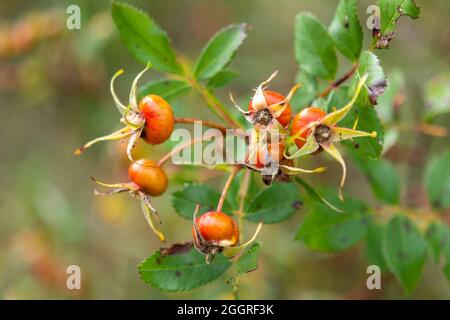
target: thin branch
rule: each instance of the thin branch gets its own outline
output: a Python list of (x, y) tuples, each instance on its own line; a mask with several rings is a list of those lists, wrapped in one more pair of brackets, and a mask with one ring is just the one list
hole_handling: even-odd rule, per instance
[(203, 136), (199, 138), (195, 139), (193, 139), (175, 148), (174, 148), (168, 153), (164, 156), (158, 161), (158, 165), (161, 166), (175, 154), (188, 147), (189, 147), (194, 144), (204, 141), (208, 140), (213, 136), (211, 135), (206, 135), (208, 136)]
[(223, 126), (210, 121), (207, 121), (194, 118), (186, 118), (182, 117), (184, 118), (176, 118), (174, 119), (175, 123), (188, 124), (194, 123), (197, 122), (201, 122), (203, 126), (204, 125), (208, 127), (214, 128), (220, 130), (224, 135), (226, 132), (227, 128)]
[(222, 209), (227, 193), (232, 182), (234, 178), (241, 168), (240, 166), (235, 166), (232, 171), (226, 182), (220, 198), (218, 203), (216, 211), (220, 212)]
[(205, 101), (208, 106), (226, 123), (234, 128), (238, 128), (242, 127), (230, 114), (226, 108), (212, 92), (195, 81), (191, 80), (191, 84), (194, 89), (200, 94)]
[(359, 65), (358, 63), (355, 63), (351, 69), (348, 72), (331, 84), (324, 90), (320, 93), (319, 92), (318, 96), (323, 98), (327, 97), (330, 92), (338, 87), (350, 78), (354, 74), (357, 69)]

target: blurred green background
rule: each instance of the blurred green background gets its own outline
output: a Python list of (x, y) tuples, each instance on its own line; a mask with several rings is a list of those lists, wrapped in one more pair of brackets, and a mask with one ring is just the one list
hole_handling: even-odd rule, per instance
[[(103, 198), (94, 197), (91, 175), (109, 182), (125, 180), (128, 161), (124, 156), (124, 143), (101, 143), (79, 158), (73, 154), (74, 149), (86, 141), (109, 132), (116, 126), (119, 117), (109, 92), (109, 79), (119, 68), (125, 68), (125, 75), (117, 80), (118, 93), (125, 100), (132, 80), (142, 66), (133, 60), (119, 39), (110, 15), (110, 1), (0, 1), (0, 197), (0, 299), (72, 298), (93, 299), (231, 298), (231, 290), (223, 278), (191, 292), (167, 293), (149, 287), (139, 279), (136, 265), (160, 245), (144, 221), (137, 202), (125, 195)], [(228, 105), (227, 92), (231, 90), (244, 101), (248, 101), (254, 87), (276, 69), (280, 71), (271, 88), (288, 93), (298, 69), (294, 56), (293, 27), (296, 13), (310, 10), (328, 26), (338, 1), (266, 0), (155, 0), (151, 1), (127, 1), (147, 11), (170, 36), (175, 49), (194, 59), (211, 35), (227, 24), (245, 21), (253, 27), (231, 66), (240, 72), (239, 79), (217, 93)], [(241, 278), (240, 297), (249, 299), (404, 298), (402, 291), (395, 278), (385, 277), (380, 291), (368, 291), (365, 287), (367, 262), (361, 244), (340, 254), (329, 255), (313, 253), (294, 238), (303, 210), (286, 222), (264, 227), (259, 237), (263, 245), (258, 270)], [(399, 19), (398, 33), (389, 50), (377, 52), (388, 77), (395, 70), (400, 69), (405, 75), (405, 102), (402, 106), (402, 122), (412, 126), (424, 107), (423, 94), (424, 83), (437, 74), (450, 69), (450, 29), (448, 23), (450, 4), (449, 0), (417, 1), (422, 8), (421, 19), (414, 21), (408, 18)], [(190, 180), (206, 181), (218, 189), (223, 183), (221, 172), (167, 166), (168, 174), (172, 179), (169, 191), (155, 201), (163, 220), (162, 228), (171, 243), (190, 239), (191, 224), (177, 215), (171, 207), (171, 193)], [(416, 135), (406, 131), (401, 133), (399, 143), (387, 155), (401, 172), (405, 204), (418, 205), (424, 201), (420, 180), (425, 155), (416, 147)], [(435, 265), (427, 262), (420, 285), (411, 298), (450, 299), (450, 287)], [(206, 119), (217, 120), (196, 95), (192, 94), (173, 103), (176, 116), (193, 115)], [(356, 168), (350, 165), (346, 191), (354, 197), (365, 199), (376, 205), (366, 181)], [(66, 268), (70, 264), (80, 265), (82, 273), (82, 290), (68, 291), (65, 286)], [(65, 27), (66, 7), (77, 3), (81, 9), (81, 30), (69, 30)], [(341, 170), (336, 163), (329, 162), (329, 171), (325, 177), (307, 179), (317, 185), (337, 185)], [(138, 147), (139, 155), (157, 159), (170, 149), (170, 144), (151, 148), (141, 143)], [(424, 138), (428, 153), (438, 151), (449, 145), (449, 138)], [(359, 14), (363, 27), (368, 16), (365, 9), (375, 1), (358, 1)], [(449, 116), (441, 116), (436, 123), (448, 127)], [(159, 76), (155, 71), (145, 75), (145, 81)], [(371, 31), (364, 27), (367, 43)], [(14, 51), (5, 50), (12, 40)], [(249, 225), (245, 231), (253, 232), (254, 225)], [(345, 62), (340, 73), (347, 69)]]

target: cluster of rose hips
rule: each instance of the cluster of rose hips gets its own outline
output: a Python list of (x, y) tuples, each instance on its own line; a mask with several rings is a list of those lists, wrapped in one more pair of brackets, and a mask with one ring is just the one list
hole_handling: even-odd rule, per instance
[[(238, 109), (254, 127), (250, 143), (249, 161), (253, 156), (253, 165), (245, 164), (249, 168), (262, 172), (264, 181), (269, 184), (276, 180), (284, 181), (291, 175), (302, 173), (319, 173), (325, 171), (322, 167), (311, 170), (302, 169), (295, 166), (293, 160), (325, 151), (341, 164), (343, 171), (339, 191), (339, 196), (343, 201), (342, 190), (346, 176), (346, 165), (340, 153), (333, 143), (358, 137), (376, 137), (376, 131), (370, 133), (356, 130), (357, 120), (351, 129), (336, 126), (349, 112), (353, 106), (367, 79), (367, 75), (362, 76), (359, 81), (354, 95), (348, 104), (342, 108), (329, 113), (317, 107), (308, 107), (303, 109), (292, 118), (292, 108), (289, 101), (301, 85), (295, 85), (286, 97), (274, 91), (266, 90), (266, 87), (275, 76), (276, 72), (259, 85), (249, 105), (248, 111), (245, 111), (237, 105), (230, 94), (230, 98)], [(268, 164), (272, 169), (274, 162), (276, 170), (269, 171), (270, 177), (266, 176)], [(278, 133), (274, 136), (266, 137), (273, 130)]]
[[(336, 124), (349, 112), (366, 80), (366, 76), (362, 77), (352, 100), (344, 107), (328, 114), (319, 108), (311, 107), (304, 109), (292, 119), (292, 109), (290, 101), (295, 92), (299, 89), (300, 85), (294, 86), (286, 97), (276, 92), (267, 90), (266, 87), (276, 74), (275, 72), (271, 77), (259, 85), (249, 104), (247, 111), (242, 110), (238, 105), (234, 103), (253, 127), (248, 141), (248, 151), (244, 162), (233, 164), (234, 169), (224, 188), (216, 210), (205, 213), (198, 217), (199, 205), (193, 215), (193, 225), (192, 230), (194, 246), (205, 255), (208, 262), (219, 251), (230, 258), (240, 252), (255, 239), (261, 227), (260, 223), (253, 237), (244, 244), (237, 246), (239, 239), (239, 229), (235, 221), (227, 214), (222, 211), (223, 202), (233, 178), (240, 169), (245, 168), (260, 172), (266, 185), (276, 181), (289, 180), (289, 176), (294, 174), (323, 172), (325, 168), (320, 167), (313, 170), (302, 169), (295, 166), (294, 159), (325, 150), (343, 166), (342, 188), (345, 180), (345, 163), (333, 143), (339, 141), (356, 137), (370, 136), (374, 137), (376, 133), (368, 133), (352, 129), (337, 127)], [(101, 185), (112, 189), (106, 192), (95, 192), (99, 195), (108, 195), (127, 191), (141, 201), (143, 213), (152, 230), (164, 241), (164, 235), (156, 228), (154, 219), (159, 220), (158, 214), (150, 199), (164, 193), (168, 185), (168, 178), (162, 167), (168, 156), (164, 157), (158, 162), (146, 159), (133, 160), (132, 151), (138, 139), (142, 138), (148, 143), (154, 145), (163, 143), (169, 138), (176, 122), (185, 123), (175, 118), (171, 106), (162, 97), (150, 94), (137, 101), (137, 84), (143, 73), (150, 68), (148, 64), (145, 69), (136, 76), (131, 87), (128, 105), (122, 104), (115, 93), (114, 81), (124, 70), (118, 71), (112, 78), (110, 88), (116, 105), (122, 116), (121, 121), (125, 126), (112, 134), (92, 140), (76, 150), (75, 154), (80, 154), (98, 141), (128, 139), (127, 154), (131, 162), (128, 171), (130, 182), (109, 184), (94, 180)], [(198, 141), (192, 141), (188, 146)]]

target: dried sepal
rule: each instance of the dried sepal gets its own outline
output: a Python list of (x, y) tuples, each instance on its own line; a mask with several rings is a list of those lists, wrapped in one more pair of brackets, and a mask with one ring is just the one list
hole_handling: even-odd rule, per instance
[(136, 191), (140, 188), (137, 185), (132, 182), (120, 183), (114, 183), (112, 184), (103, 182), (98, 180), (94, 177), (91, 176), (91, 179), (96, 183), (104, 187), (111, 188), (123, 188), (128, 190), (129, 191)]
[(279, 167), (281, 168), (283, 173), (289, 175), (295, 175), (303, 173), (323, 173), (325, 170), (326, 172), (326, 167), (319, 167), (311, 170), (294, 167), (286, 165), (280, 165)]
[(287, 154), (287, 147), (284, 153), (285, 158), (288, 159), (293, 159), (305, 156), (313, 153), (317, 151), (320, 147), (319, 143), (316, 140), (313, 133), (312, 131), (308, 136), (304, 145), (297, 151), (293, 154), (291, 155)]
[(355, 102), (367, 80), (368, 76), (366, 73), (360, 80), (357, 85), (357, 87), (353, 96), (349, 103), (345, 106), (340, 109), (334, 111), (325, 116), (320, 122), (322, 124), (331, 127), (333, 126), (345, 117), (352, 108)]
[(334, 127), (330, 130), (332, 131), (332, 135), (330, 140), (333, 142), (342, 141), (359, 137), (370, 137), (374, 138), (377, 136), (377, 132), (373, 131), (370, 133), (347, 128), (339, 127)]
[(339, 189), (339, 197), (342, 202), (344, 200), (343, 195), (343, 187), (345, 183), (346, 177), (346, 165), (344, 160), (341, 154), (334, 144), (330, 142), (329, 142), (321, 144), (321, 145), (323, 149), (324, 150), (329, 154), (337, 161), (339, 162), (343, 170)]
[(231, 247), (225, 247), (222, 252), (225, 257), (229, 257), (229, 258), (233, 257), (238, 254), (252, 243), (254, 242), (262, 227), (263, 223), (261, 222), (260, 222), (257, 227), (255, 232), (251, 238), (246, 242), (243, 244), (239, 246)]
[(120, 69), (115, 73), (111, 79), (110, 84), (110, 91), (113, 97), (113, 99), (117, 108), (122, 115), (123, 115), (125, 111), (127, 108), (126, 106), (122, 104), (115, 91), (114, 86), (115, 79), (122, 74), (123, 74), (124, 70), (125, 69)]
[(127, 148), (126, 152), (129, 160), (132, 161), (134, 161), (132, 155), (132, 151), (136, 145), (136, 144), (138, 140), (141, 136), (144, 127), (140, 127), (142, 128), (135, 130), (128, 140)]
[(133, 81), (130, 92), (129, 100), (129, 104), (134, 112), (139, 112), (139, 110), (137, 100), (137, 84), (139, 80), (143, 75), (145, 72), (151, 68), (151, 64), (152, 63), (148, 62), (145, 68), (139, 73), (138, 74)]
[(293, 87), (292, 87), (290, 91), (284, 100), (278, 103), (269, 106), (269, 108), (272, 113), (274, 118), (278, 118), (284, 112), (286, 108), (293, 96), (296, 92), (301, 86), (301, 84), (297, 84)]
[(97, 138), (88, 142), (82, 146), (75, 150), (74, 154), (79, 155), (96, 143), (102, 141), (111, 141), (120, 140), (128, 137), (132, 135), (133, 131), (128, 127), (124, 127), (119, 130), (105, 136)]
[(154, 224), (152, 216), (152, 212), (154, 213), (157, 211), (152, 211), (155, 209), (151, 206), (148, 206), (144, 198), (142, 196), (141, 198), (141, 208), (145, 218), (153, 232), (158, 236), (161, 242), (165, 242), (165, 238), (163, 233), (156, 229), (155, 224)]
[(252, 106), (255, 111), (256, 111), (267, 108), (268, 106), (263, 92), (266, 88), (266, 87), (273, 79), (276, 75), (277, 75), (278, 71), (276, 71), (272, 73), (270, 77), (261, 83), (260, 84), (255, 91), (255, 93), (253, 97), (252, 98)]

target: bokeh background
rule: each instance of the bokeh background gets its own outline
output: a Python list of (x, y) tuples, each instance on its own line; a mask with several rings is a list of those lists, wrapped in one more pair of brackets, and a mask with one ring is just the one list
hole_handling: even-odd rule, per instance
[[(125, 75), (117, 80), (119, 94), (126, 99), (132, 78), (143, 67), (133, 60), (120, 40), (110, 15), (110, 2), (105, 0), (93, 1), (12, 1), (0, 0), (0, 299), (70, 298), (74, 299), (232, 298), (231, 290), (223, 278), (191, 292), (166, 293), (148, 286), (139, 279), (136, 265), (160, 245), (144, 221), (138, 203), (125, 194), (106, 198), (95, 197), (90, 176), (113, 182), (127, 179), (123, 143), (106, 143), (98, 145), (79, 157), (73, 155), (74, 149), (87, 140), (108, 132), (117, 125), (118, 115), (109, 92), (109, 80), (116, 70), (125, 68)], [(281, 72), (273, 83), (273, 89), (287, 92), (292, 85), (298, 69), (294, 56), (293, 27), (296, 13), (310, 10), (328, 26), (338, 1), (292, 0), (169, 0), (129, 1), (148, 12), (171, 37), (174, 47), (188, 58), (194, 58), (211, 35), (229, 23), (248, 22), (253, 28), (231, 65), (241, 73), (239, 79), (217, 93), (228, 103), (227, 92), (231, 90), (244, 101), (248, 101), (253, 88), (276, 68)], [(284, 223), (264, 227), (259, 239), (263, 242), (259, 270), (240, 278), (240, 297), (249, 299), (404, 298), (398, 282), (390, 276), (383, 279), (382, 290), (373, 292), (365, 288), (367, 263), (362, 244), (342, 253), (330, 255), (312, 253), (294, 237), (304, 211), (300, 211)], [(423, 97), (424, 83), (436, 75), (450, 68), (450, 29), (448, 23), (450, 4), (448, 0), (417, 1), (423, 10), (419, 20), (399, 19), (398, 33), (389, 50), (377, 52), (388, 76), (395, 70), (402, 70), (405, 79), (404, 102), (402, 106), (402, 121), (408, 129), (412, 127), (425, 106)], [(418, 138), (414, 132), (406, 130), (400, 133), (399, 143), (386, 156), (395, 163), (402, 175), (403, 201), (412, 205), (425, 201), (420, 181), (426, 156), (449, 146), (449, 138)], [(172, 178), (169, 191), (155, 202), (164, 220), (163, 229), (171, 243), (190, 239), (190, 222), (179, 217), (171, 207), (171, 193), (190, 180), (206, 181), (218, 189), (223, 183), (222, 173), (168, 166), (168, 175)], [(450, 299), (450, 287), (436, 266), (427, 262), (420, 285), (410, 298)], [(194, 115), (206, 119), (217, 120), (193, 92), (173, 104), (176, 115)], [(353, 196), (376, 204), (366, 180), (351, 164), (346, 190)], [(70, 264), (80, 265), (82, 273), (82, 290), (68, 291), (65, 286), (66, 268)], [(72, 3), (81, 7), (82, 30), (69, 30), (65, 28), (66, 9)], [(340, 172), (338, 165), (331, 162), (326, 177), (307, 179), (317, 185), (337, 185)], [(154, 147), (138, 144), (139, 155), (157, 159), (169, 150), (170, 144)], [(365, 26), (366, 8), (375, 1), (358, 1), (360, 19)], [(436, 122), (448, 128), (450, 117), (443, 115)], [(3, 50), (7, 41), (13, 41), (13, 52)], [(146, 81), (159, 76), (155, 72), (145, 75)], [(371, 32), (365, 28), (367, 42)], [(340, 72), (345, 72), (345, 62)]]

